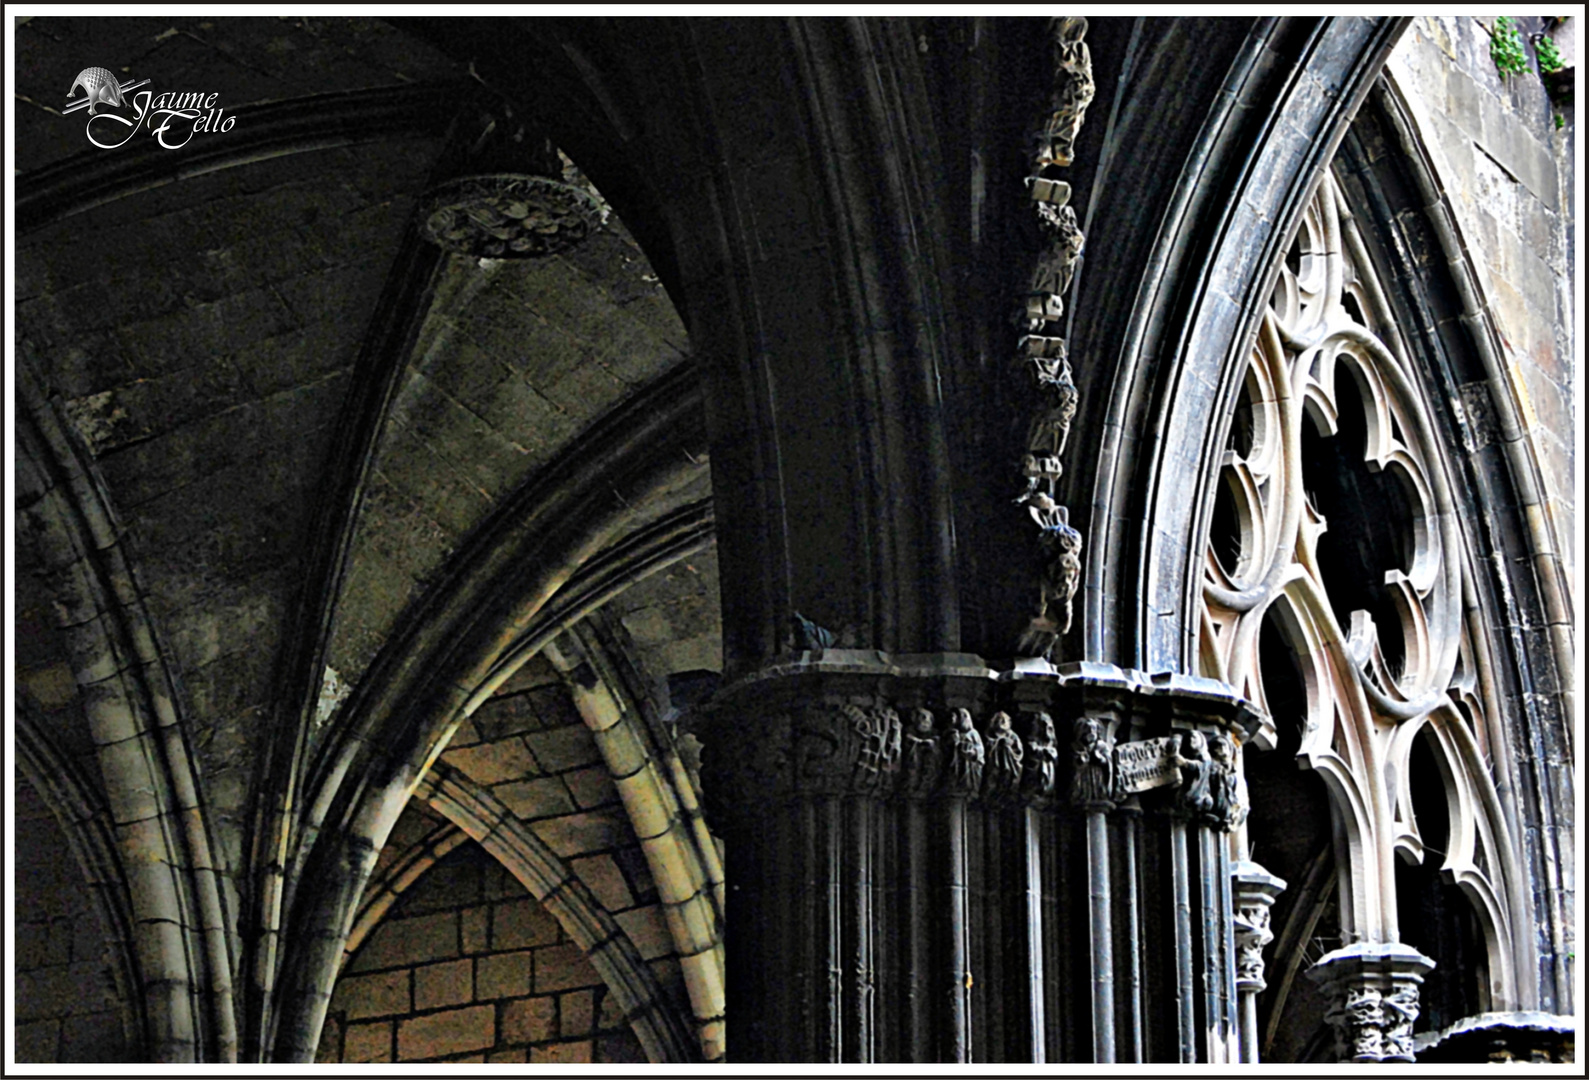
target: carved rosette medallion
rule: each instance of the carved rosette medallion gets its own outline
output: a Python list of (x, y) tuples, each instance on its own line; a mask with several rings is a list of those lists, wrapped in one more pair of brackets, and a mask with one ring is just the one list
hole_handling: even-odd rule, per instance
[(1028, 185), (1044, 245), (1023, 298), (1018, 358), (1029, 379), (1036, 409), (1028, 429), (1020, 467), (1024, 488), (1014, 502), (1027, 507), (1030, 519), (1037, 526), (1040, 561), (1036, 608), (1015, 649), (1020, 656), (1051, 658), (1058, 640), (1071, 629), (1073, 598), (1080, 583), (1082, 535), (1070, 525), (1068, 508), (1057, 502), (1056, 486), (1063, 472), (1062, 456), (1079, 400), (1063, 337), (1057, 336), (1058, 322), (1085, 240), (1069, 201), (1071, 186), (1053, 174), (1072, 163), (1075, 140), (1095, 91), (1088, 48), (1084, 41), (1087, 21), (1079, 16), (1050, 19), (1054, 76), (1050, 110), (1034, 137)]
[(499, 174), (464, 177), (443, 184), (429, 192), (421, 211), (424, 235), (433, 243), (451, 253), (475, 257), (509, 259), (544, 257), (569, 250), (584, 240), (600, 221), (599, 204), (589, 193), (577, 187), (546, 177), (519, 174)]

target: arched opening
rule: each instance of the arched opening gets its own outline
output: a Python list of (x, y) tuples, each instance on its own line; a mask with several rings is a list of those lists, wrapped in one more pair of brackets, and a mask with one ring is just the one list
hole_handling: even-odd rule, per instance
[(1489, 977), (1487, 952), (1476, 912), (1466, 893), (1441, 870), (1446, 861), (1452, 832), (1445, 770), (1441, 767), (1433, 733), (1426, 726), (1413, 741), (1408, 768), (1410, 798), (1424, 853), (1421, 864), (1398, 858), (1396, 868), (1397, 909), (1402, 941), (1436, 961), (1436, 968), (1425, 977), (1420, 993), (1421, 1011), (1415, 1023), (1415, 1032), (1440, 1030), (1462, 1018), (1489, 1010)]
[(1275, 725), (1277, 744), (1273, 751), (1244, 753), (1243, 762), (1251, 809), (1248, 824), (1249, 857), (1289, 884), (1274, 904), (1271, 917), (1275, 941), (1267, 987), (1258, 999), (1259, 1030), (1266, 1033), (1261, 1060), (1294, 1062), (1312, 1060), (1319, 1049), (1313, 1045), (1315, 1033), (1323, 1029), (1327, 1001), (1313, 984), (1300, 976), (1318, 957), (1339, 943), (1341, 935), (1335, 892), (1334, 843), (1330, 798), (1324, 780), (1315, 772), (1301, 768), (1297, 759), (1308, 718), (1309, 697), (1300, 657), (1307, 655), (1286, 625), (1283, 608), (1277, 603), (1264, 613), (1259, 636), (1259, 669), (1264, 697)]

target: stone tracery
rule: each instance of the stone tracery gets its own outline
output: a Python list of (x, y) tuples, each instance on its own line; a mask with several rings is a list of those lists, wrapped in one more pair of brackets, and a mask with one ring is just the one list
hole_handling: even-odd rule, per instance
[[(1260, 326), (1223, 460), (1212, 538), (1205, 555), (1201, 655), (1204, 673), (1225, 680), (1265, 708), (1266, 720), (1246, 753), (1278, 746), (1277, 723), (1300, 724), (1299, 764), (1324, 777), (1337, 823), (1343, 954), (1399, 939), (1392, 853), (1410, 862), (1442, 857), (1442, 874), (1460, 883), (1483, 923), (1493, 1001), (1514, 1000), (1507, 829), (1478, 746), (1486, 721), (1469, 666), (1459, 661), (1473, 647), (1461, 616), (1465, 575), (1463, 547), (1441, 458), (1399, 336), (1338, 183), (1328, 174), (1308, 209)], [(1410, 1060), (1419, 980), (1399, 970), (1393, 991), (1338, 972), (1324, 979), (1344, 1057), (1358, 1060)], [(1409, 745), (1424, 730), (1439, 744), (1453, 821), (1449, 851), (1424, 850), (1409, 799)], [(1274, 613), (1300, 668), (1306, 703), (1302, 716), (1276, 717), (1270, 707), (1259, 630)], [(1253, 927), (1245, 939), (1243, 966), (1259, 974), (1267, 927)], [(1236, 858), (1246, 850), (1246, 829), (1236, 829)]]

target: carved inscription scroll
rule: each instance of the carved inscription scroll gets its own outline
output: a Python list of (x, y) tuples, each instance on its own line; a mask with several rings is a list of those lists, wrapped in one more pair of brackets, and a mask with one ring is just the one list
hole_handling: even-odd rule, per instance
[(1179, 739), (1175, 735), (1120, 744), (1116, 749), (1116, 757), (1120, 789), (1123, 794), (1138, 793), (1163, 786), (1179, 784), (1181, 780), (1180, 759), (1178, 752)]

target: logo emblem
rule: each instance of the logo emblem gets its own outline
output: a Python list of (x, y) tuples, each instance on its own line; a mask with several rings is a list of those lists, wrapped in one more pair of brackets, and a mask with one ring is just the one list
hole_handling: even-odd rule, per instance
[[(114, 73), (104, 67), (89, 67), (79, 73), (68, 92), (66, 112), (72, 112), (87, 105), (90, 116), (95, 116), (97, 105), (116, 107), (125, 105), (127, 93), (146, 84), (149, 80), (121, 83)], [(73, 100), (72, 95), (80, 86), (85, 90), (85, 97)]]
[[(138, 131), (147, 131), (163, 149), (180, 149), (196, 135), (230, 131), (236, 122), (219, 103), (219, 93), (187, 90), (156, 93), (152, 90), (142, 90), (151, 80), (123, 81), (110, 69), (95, 66), (82, 69), (68, 90), (65, 115), (87, 108), (85, 132), (90, 144), (105, 150), (125, 145)], [(131, 110), (131, 116), (124, 114), (123, 109)]]

